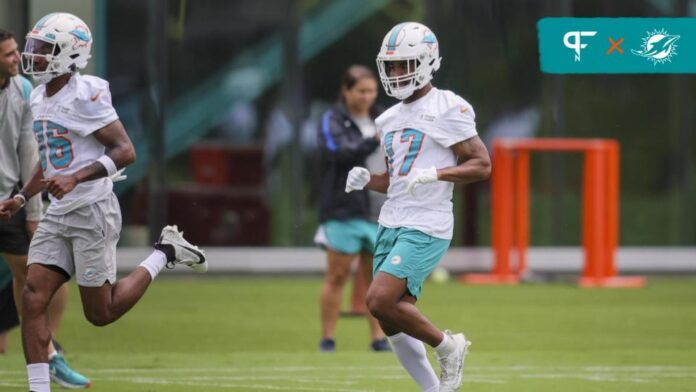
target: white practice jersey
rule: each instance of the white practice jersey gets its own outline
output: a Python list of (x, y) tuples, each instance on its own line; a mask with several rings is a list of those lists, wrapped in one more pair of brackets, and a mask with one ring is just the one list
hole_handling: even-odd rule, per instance
[[(47, 97), (45, 91), (45, 85), (41, 85), (33, 90), (30, 101), (34, 119), (33, 128), (39, 147), (39, 156), (44, 178), (72, 174), (93, 163), (105, 153), (105, 147), (91, 134), (119, 119), (112, 105), (108, 82), (93, 76), (85, 76), (75, 73), (66, 86), (53, 96)], [(78, 184), (75, 189), (59, 200), (50, 195), (51, 202), (47, 214), (63, 214), (106, 198), (112, 192), (113, 184), (108, 177), (98, 179)]]
[(453, 183), (439, 181), (415, 187), (415, 197), (407, 192), (407, 178), (414, 168), (426, 169), (432, 167), (440, 169), (457, 165), (457, 158), (450, 147), (457, 143), (471, 138), (477, 135), (473, 108), (467, 101), (450, 91), (433, 88), (426, 95), (411, 103), (397, 103), (375, 120), (380, 135), (382, 147), (387, 158), (390, 183), (386, 201), (381, 210), (379, 222), (382, 226), (392, 228), (407, 227), (415, 229), (437, 238), (452, 239), (454, 221), (452, 209)]

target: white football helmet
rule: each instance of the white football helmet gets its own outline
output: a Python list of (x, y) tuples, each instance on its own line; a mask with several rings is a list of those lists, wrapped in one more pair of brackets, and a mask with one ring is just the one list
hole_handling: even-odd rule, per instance
[(80, 18), (68, 13), (52, 13), (39, 20), (31, 31), (27, 34), (25, 48), (22, 54), (22, 66), (24, 74), (31, 75), (37, 83), (46, 83), (58, 76), (81, 69), (87, 66), (93, 41), (91, 33), (88, 27)]
[[(439, 56), (438, 42), (433, 32), (425, 25), (415, 22), (406, 22), (395, 25), (384, 38), (377, 59), (377, 65), (381, 81), (387, 95), (403, 100), (409, 97), (417, 90), (429, 83), (434, 73), (439, 69), (441, 60)], [(399, 75), (390, 76), (390, 72), (393, 66), (393, 62), (404, 62), (406, 73)]]

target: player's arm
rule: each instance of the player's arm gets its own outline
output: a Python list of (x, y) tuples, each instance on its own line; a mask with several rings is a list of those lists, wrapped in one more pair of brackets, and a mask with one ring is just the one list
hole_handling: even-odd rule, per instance
[(407, 186), (407, 191), (412, 194), (418, 186), (438, 181), (445, 181), (462, 184), (466, 184), (484, 180), (489, 178), (491, 170), (491, 162), (486, 148), (478, 136), (474, 136), (466, 140), (456, 143), (450, 147), (456, 155), (458, 159), (458, 165), (440, 169), (434, 167), (428, 168), (418, 168), (413, 170), (409, 176)]
[(66, 194), (73, 190), (77, 184), (113, 175), (120, 169), (132, 164), (135, 160), (135, 149), (122, 124), (118, 119), (107, 126), (96, 131), (92, 134), (106, 149), (105, 155), (100, 158), (96, 161), (71, 175), (63, 176), (58, 176), (44, 180), (47, 190), (55, 197), (60, 199)]
[[(370, 190), (386, 194), (388, 190), (390, 183), (390, 178), (388, 172), (377, 174), (371, 174), (369, 182), (367, 183), (365, 187)], [(385, 160), (386, 163), (386, 157)], [(388, 161), (387, 164), (388, 167)]]
[(371, 174), (370, 180), (366, 186), (367, 189), (386, 194), (388, 190), (390, 183), (389, 176), (387, 172), (379, 174)]
[(389, 177), (387, 173), (377, 174), (371, 174), (366, 168), (360, 167), (353, 167), (348, 173), (346, 181), (345, 193), (348, 193), (354, 191), (359, 191), (366, 188), (372, 190), (383, 193), (386, 193), (389, 186)]
[(13, 197), (0, 202), (0, 220), (8, 220), (18, 211), (25, 206), (28, 200), (39, 193), (44, 189), (43, 176), (43, 171), (41, 168), (39, 163), (37, 163), (34, 168), (32, 174), (19, 193)]
[(467, 184), (488, 179), (491, 172), (491, 163), (489, 154), (484, 144), (478, 136), (473, 137), (455, 144), (450, 147), (458, 158), (458, 165), (437, 170), (437, 179), (440, 181), (445, 181), (463, 184)]
[(75, 173), (75, 177), (79, 183), (85, 182), (112, 175), (118, 170), (123, 168), (135, 162), (136, 156), (134, 147), (123, 125), (120, 120), (116, 120), (105, 127), (93, 133), (95, 137), (106, 149), (105, 156), (112, 161), (115, 168), (109, 168), (110, 163), (106, 163), (101, 159), (87, 166)]

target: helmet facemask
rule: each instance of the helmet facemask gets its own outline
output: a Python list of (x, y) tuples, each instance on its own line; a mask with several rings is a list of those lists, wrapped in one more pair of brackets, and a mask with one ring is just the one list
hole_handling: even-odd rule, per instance
[(59, 46), (54, 42), (33, 38), (27, 38), (24, 52), (22, 54), (22, 68), (24, 73), (33, 77), (33, 79), (40, 83), (46, 83), (56, 77), (70, 71), (69, 69), (61, 71), (59, 58), (61, 50)]
[[(426, 67), (421, 64), (421, 60), (416, 58), (404, 59), (393, 59), (385, 60), (378, 57), (377, 64), (381, 81), (384, 89), (387, 94), (400, 100), (403, 100), (409, 97), (417, 90), (425, 86), (432, 78), (433, 71), (431, 67)], [(400, 75), (391, 76), (392, 70), (396, 65), (396, 63), (406, 63), (402, 65), (407, 71)]]

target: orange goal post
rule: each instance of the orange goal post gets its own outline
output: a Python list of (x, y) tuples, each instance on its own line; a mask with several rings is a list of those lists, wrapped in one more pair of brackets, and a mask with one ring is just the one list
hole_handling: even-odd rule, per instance
[(530, 153), (535, 152), (578, 152), (584, 154), (582, 194), (582, 243), (584, 250), (584, 264), (578, 284), (582, 287), (641, 287), (645, 285), (645, 277), (621, 277), (617, 275), (616, 262), (616, 252), (619, 235), (619, 143), (615, 140), (605, 139), (541, 138), (526, 138), (522, 139), (495, 139), (493, 147), (493, 171), (491, 181), (492, 213), (492, 242), (494, 258), (494, 266), (490, 274), (468, 274), (461, 277), (463, 282), (473, 284), (517, 284), (527, 269), (526, 253), (529, 245), (530, 193)]

